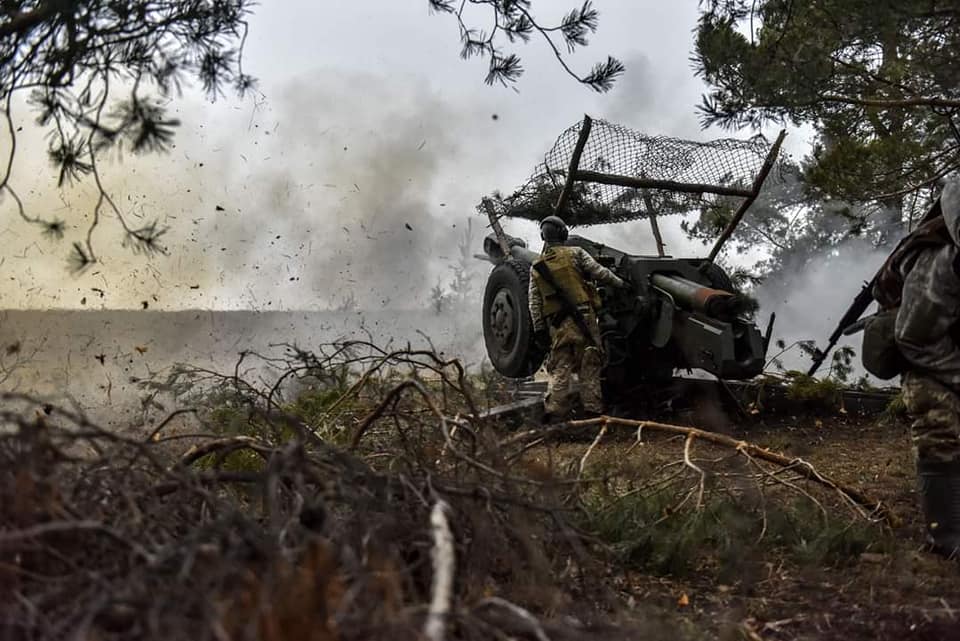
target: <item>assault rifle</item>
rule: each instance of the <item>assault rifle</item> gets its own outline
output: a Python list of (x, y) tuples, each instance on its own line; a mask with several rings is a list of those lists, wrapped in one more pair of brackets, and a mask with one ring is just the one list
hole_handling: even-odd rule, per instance
[[(880, 274), (879, 269), (870, 281), (865, 283), (846, 312), (841, 318), (836, 328), (830, 336), (826, 348), (822, 350), (816, 350), (811, 367), (808, 372), (808, 376), (813, 376), (822, 364), (829, 353), (843, 335), (850, 335), (862, 328), (863, 324), (858, 322), (865, 311), (874, 301), (873, 288)], [(932, 207), (918, 224), (917, 227), (942, 214), (939, 197)], [(896, 252), (904, 244), (911, 234), (907, 234), (897, 245), (891, 254)]]
[(880, 272), (869, 281), (865, 282), (862, 288), (840, 320), (837, 326), (829, 338), (827, 346), (824, 350), (817, 349), (814, 356), (812, 365), (808, 372), (808, 376), (813, 376), (841, 337), (856, 323), (874, 300), (873, 287)]

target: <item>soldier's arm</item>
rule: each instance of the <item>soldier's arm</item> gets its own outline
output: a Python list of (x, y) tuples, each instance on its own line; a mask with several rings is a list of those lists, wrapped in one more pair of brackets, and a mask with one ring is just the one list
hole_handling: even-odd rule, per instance
[(542, 298), (538, 287), (537, 286), (531, 269), (528, 287), (528, 306), (534, 331), (541, 331), (545, 329), (545, 325), (542, 313)]
[(900, 350), (909, 363), (960, 393), (960, 349), (951, 331), (960, 318), (960, 280), (954, 272), (953, 264), (958, 248), (951, 246), (935, 252), (928, 251), (918, 257), (915, 264), (905, 278), (901, 305), (896, 322), (896, 339)]
[(581, 273), (594, 280), (610, 286), (620, 288), (625, 287), (624, 281), (611, 271), (603, 266), (595, 260), (583, 249), (579, 247), (574, 247), (574, 253), (576, 264)]

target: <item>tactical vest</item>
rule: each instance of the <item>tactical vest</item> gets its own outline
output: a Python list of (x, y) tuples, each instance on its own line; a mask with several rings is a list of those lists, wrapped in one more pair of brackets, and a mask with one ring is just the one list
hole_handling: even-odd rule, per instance
[[(576, 266), (573, 248), (561, 246), (547, 248), (536, 263), (544, 263), (553, 276), (555, 281), (567, 294), (577, 306), (588, 305), (595, 309), (598, 304), (596, 292), (586, 281)], [(550, 316), (564, 310), (564, 306), (562, 300), (553, 287), (543, 279), (536, 270), (531, 270), (531, 274), (540, 293), (543, 301), (542, 312), (544, 316)]]

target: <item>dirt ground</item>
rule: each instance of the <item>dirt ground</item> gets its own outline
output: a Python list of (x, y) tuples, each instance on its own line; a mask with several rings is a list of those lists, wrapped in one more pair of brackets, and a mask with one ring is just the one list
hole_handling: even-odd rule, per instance
[(891, 548), (885, 553), (865, 553), (834, 567), (799, 565), (786, 559), (777, 560), (745, 558), (736, 578), (724, 584), (708, 573), (678, 578), (629, 571), (618, 577), (618, 588), (628, 601), (649, 604), (675, 611), (696, 629), (708, 631), (722, 639), (807, 640), (819, 639), (872, 640), (937, 640), (960, 639), (960, 565), (925, 552), (908, 425), (902, 420), (836, 417), (782, 417), (728, 429), (731, 435), (810, 462), (824, 474), (863, 489), (892, 508), (901, 523), (889, 533)]

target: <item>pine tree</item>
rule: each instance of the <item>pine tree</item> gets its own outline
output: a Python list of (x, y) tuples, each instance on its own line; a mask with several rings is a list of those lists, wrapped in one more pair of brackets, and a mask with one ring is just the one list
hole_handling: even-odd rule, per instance
[[(142, 253), (165, 252), (161, 241), (166, 230), (156, 221), (139, 224), (129, 220), (100, 182), (104, 153), (121, 146), (138, 153), (165, 151), (171, 146), (179, 121), (169, 115), (170, 104), (187, 84), (198, 83), (210, 98), (223, 97), (229, 88), (243, 94), (255, 87), (255, 80), (242, 69), (249, 13), (260, 4), (250, 0), (4, 0), (0, 5), (0, 118), (8, 134), (0, 151), (5, 157), (0, 163), (0, 195), (8, 196), (22, 219), (54, 238), (62, 238), (66, 221), (28, 213), (10, 179), (17, 152), (17, 132), (11, 111), (15, 96), (26, 95), (40, 125), (49, 132), (48, 156), (58, 172), (58, 187), (82, 180), (93, 180), (99, 194), (86, 242), (73, 244), (72, 262), (78, 270), (98, 261), (92, 239), (93, 229), (108, 212), (122, 226), (125, 244)], [(528, 42), (535, 33), (551, 47), (563, 68), (578, 81), (597, 91), (607, 91), (624, 67), (612, 57), (582, 77), (571, 69), (559, 47), (572, 51), (587, 44), (587, 38), (597, 27), (599, 14), (589, 1), (569, 12), (557, 25), (539, 23), (529, 0), (473, 0), (453, 3), (446, 0), (427, 0), (431, 10), (455, 16), (463, 46), (462, 57), (479, 56), (489, 58), (488, 83), (510, 84), (519, 78), (523, 71), (518, 54), (504, 51), (505, 44)], [(487, 30), (472, 25), (473, 21), (493, 18)], [(470, 7), (484, 12), (476, 15), (465, 11)]]
[(818, 132), (813, 152), (804, 162), (804, 180), (823, 197), (870, 203), (875, 209), (869, 224), (883, 234), (898, 229), (905, 219), (924, 209), (939, 179), (960, 167), (960, 134), (955, 115), (960, 106), (960, 9), (954, 0), (705, 0), (696, 36), (695, 68), (711, 87), (700, 108), (704, 125), (717, 124), (728, 127), (755, 127), (770, 121), (812, 125)]

